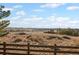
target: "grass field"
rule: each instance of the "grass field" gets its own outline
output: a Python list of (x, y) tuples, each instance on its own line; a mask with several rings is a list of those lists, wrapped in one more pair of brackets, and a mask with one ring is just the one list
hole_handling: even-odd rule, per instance
[[(66, 35), (54, 34), (56, 33), (53, 34), (49, 33), (45, 33), (43, 29), (43, 31), (37, 31), (33, 30), (35, 31), (30, 30), (28, 31), (10, 31), (9, 34), (6, 35), (2, 37), (0, 37), (0, 43), (4, 42), (9, 43), (13, 43), (24, 44), (28, 44), (26, 43), (30, 42), (30, 44), (35, 45), (52, 45), (57, 44), (59, 46), (79, 46), (79, 36), (72, 36)], [(51, 53), (43, 53), (46, 54), (53, 54)], [(71, 49), (64, 49), (67, 50), (71, 50)], [(36, 53), (39, 54), (44, 54), (42, 53)], [(38, 49), (42, 49), (43, 48), (39, 48)], [(74, 51), (74, 49), (72, 49), (72, 51)], [(37, 49), (37, 48), (35, 48), (33, 49)], [(75, 51), (79, 51), (79, 50), (77, 50)], [(11, 52), (13, 52), (12, 50)], [(25, 47), (24, 46), (24, 48), (25, 48)], [(15, 50), (15, 52), (16, 52), (16, 51)], [(17, 50), (17, 52), (18, 52), (18, 51)]]
[[(45, 33), (43, 29), (43, 31), (38, 29), (36, 30), (37, 29), (34, 30), (33, 28), (33, 32), (30, 28), (30, 31), (28, 28), (28, 31), (21, 30), (19, 31), (13, 31), (15, 32), (10, 31), (9, 34), (6, 35), (2, 37), (0, 37), (0, 42), (14, 43), (20, 43), (24, 44), (28, 42), (28, 40), (31, 44), (44, 45), (51, 45), (55, 44), (60, 45), (75, 46), (78, 46), (79, 44), (79, 36), (75, 36), (63, 35), (57, 34)], [(19, 30), (19, 29), (18, 28), (18, 30)], [(46, 31), (46, 30), (45, 29), (45, 31)]]

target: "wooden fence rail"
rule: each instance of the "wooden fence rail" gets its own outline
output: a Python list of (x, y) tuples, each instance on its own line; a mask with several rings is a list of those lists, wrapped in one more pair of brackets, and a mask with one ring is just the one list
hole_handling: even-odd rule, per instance
[[(30, 45), (30, 43), (27, 44), (7, 44), (6, 42), (0, 43), (0, 46), (3, 46), (3, 47), (0, 47), (0, 50), (2, 50), (2, 51), (0, 51), (0, 54), (7, 55), (8, 53), (9, 55), (35, 55), (30, 53), (30, 52), (44, 52), (44, 53), (46, 52), (46, 53), (53, 53), (54, 55), (57, 55), (57, 53), (71, 53), (71, 54), (79, 54), (79, 46), (57, 46), (56, 44), (52, 46), (42, 46), (42, 45)], [(12, 50), (13, 51), (13, 50), (16, 50), (16, 51), (25, 51), (25, 52), (28, 52), (26, 54), (24, 53), (7, 52), (7, 50)], [(38, 48), (40, 47), (40, 48), (51, 48), (52, 50), (40, 50), (40, 49), (31, 49), (31, 47), (34, 47), (34, 48), (37, 47)], [(78, 51), (75, 50), (75, 51), (71, 51), (69, 50), (69, 51), (61, 51), (61, 50), (57, 50), (61, 48), (61, 49), (78, 49)], [(14, 47), (27, 47), (27, 49), (26, 49), (25, 48), (23, 49), (23, 48), (14, 48)], [(10, 46), (10, 47), (7, 47), (7, 46)], [(11, 47), (12, 47), (12, 48)]]

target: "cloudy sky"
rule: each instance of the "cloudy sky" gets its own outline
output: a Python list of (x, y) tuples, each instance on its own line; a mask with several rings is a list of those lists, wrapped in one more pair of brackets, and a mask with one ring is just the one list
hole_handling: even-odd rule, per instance
[(11, 15), (5, 19), (11, 20), (10, 21), (10, 23), (9, 27), (17, 27), (32, 28), (79, 28), (79, 4), (77, 3), (4, 3), (6, 4), (1, 3), (0, 5), (4, 5), (5, 7), (4, 11), (5, 10), (10, 10), (11, 11)]

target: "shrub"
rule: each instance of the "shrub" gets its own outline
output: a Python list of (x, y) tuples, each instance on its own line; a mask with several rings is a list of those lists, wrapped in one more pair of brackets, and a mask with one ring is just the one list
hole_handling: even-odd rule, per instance
[(68, 39), (72, 39), (71, 38), (67, 36), (63, 36), (62, 38)]
[(26, 33), (22, 32), (20, 33), (17, 34), (19, 35), (26, 35)]
[(10, 32), (0, 32), (0, 37), (2, 37), (8, 34)]
[(62, 38), (58, 36), (57, 39), (62, 40)]
[(61, 29), (59, 32), (59, 34), (63, 34), (73, 36), (79, 36), (79, 32), (77, 30), (73, 29)]
[(21, 42), (23, 40), (19, 39), (17, 39), (13, 41), (14, 43)]
[[(79, 36), (79, 29), (69, 29), (71, 28), (65, 29), (60, 28), (58, 29), (53, 30), (53, 29), (49, 31), (45, 32), (44, 33), (57, 34), (67, 35), (74, 36)], [(56, 31), (55, 32), (55, 30), (56, 30)]]
[(62, 38), (58, 36), (50, 36), (46, 39), (57, 39), (55, 38), (62, 40)]
[(48, 36), (47, 39), (54, 39), (58, 36)]

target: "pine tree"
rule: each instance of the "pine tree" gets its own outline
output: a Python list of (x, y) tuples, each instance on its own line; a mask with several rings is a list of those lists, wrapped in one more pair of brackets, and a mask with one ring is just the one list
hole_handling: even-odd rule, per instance
[(8, 20), (3, 20), (3, 18), (5, 18), (9, 16), (10, 14), (10, 10), (5, 11), (7, 10), (3, 10), (5, 7), (1, 5), (0, 8), (0, 36), (2, 36), (6, 34), (7, 33), (4, 29), (10, 24), (10, 21)]

